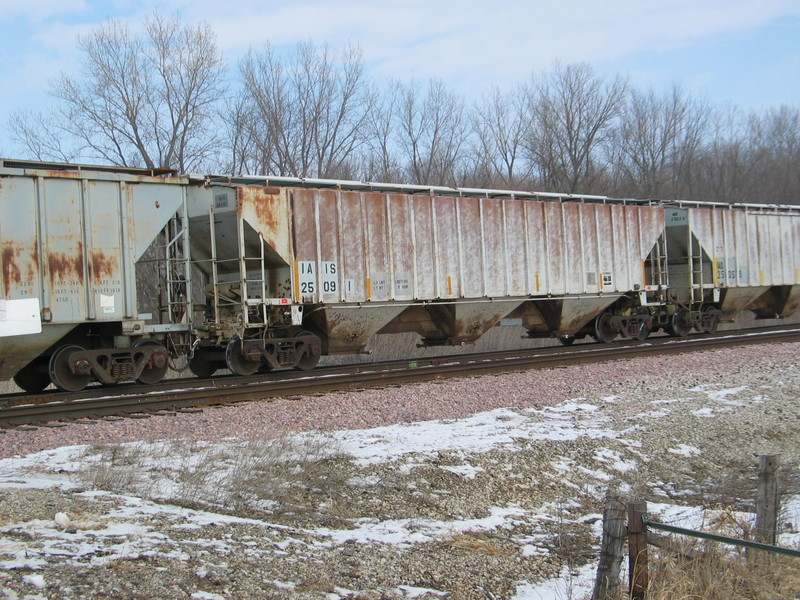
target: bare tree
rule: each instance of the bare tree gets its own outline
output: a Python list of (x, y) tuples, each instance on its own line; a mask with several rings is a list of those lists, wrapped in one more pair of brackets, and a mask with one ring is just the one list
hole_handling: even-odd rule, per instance
[(62, 74), (51, 86), (51, 92), (59, 101), (56, 110), (56, 127), (48, 132), (53, 139), (47, 143), (37, 142), (34, 134), (46, 136), (28, 114), (19, 114), (12, 123), (15, 136), (29, 149), (38, 148), (43, 155), (53, 155), (59, 146), (56, 138), (66, 136), (74, 145), (73, 155), (79, 154), (116, 165), (175, 168), (185, 172), (197, 166), (209, 155), (215, 144), (209, 120), (222, 93), (223, 63), (216, 46), (215, 37), (208, 25), (184, 26), (177, 16), (168, 18), (156, 11), (145, 20), (143, 36), (136, 35), (121, 21), (110, 21), (89, 34), (79, 37), (78, 44), (83, 56), (84, 76), (76, 78)]
[(464, 144), (468, 135), (467, 120), (463, 99), (448, 90), (441, 80), (430, 80), (427, 90), (424, 94), (414, 82), (407, 85), (399, 84), (394, 88), (397, 95), (396, 128), (396, 139), (400, 160), (404, 163), (409, 180), (421, 184), (455, 185), (463, 158)]
[(235, 175), (250, 174), (268, 174), (274, 161), (269, 143), (264, 144), (264, 139), (259, 134), (259, 129), (253, 126), (252, 120), (251, 99), (249, 93), (243, 91), (226, 100), (219, 114), (223, 129), (221, 146), (224, 150), (218, 162), (222, 172), (230, 173)]
[(701, 148), (687, 163), (681, 177), (681, 196), (699, 200), (721, 202), (742, 202), (753, 201), (753, 173), (760, 159), (752, 140), (746, 118), (736, 109), (716, 110), (710, 121), (710, 125)]
[(760, 160), (756, 163), (753, 178), (757, 186), (754, 193), (762, 202), (800, 204), (800, 173), (797, 168), (800, 163), (800, 108), (783, 105), (779, 107), (768, 110), (762, 115), (751, 115), (749, 122), (749, 138), (754, 140), (757, 147), (754, 153)]
[(621, 180), (619, 189), (623, 194), (656, 198), (674, 196), (677, 191), (677, 181), (686, 167), (686, 161), (696, 156), (702, 144), (708, 119), (708, 111), (705, 106), (692, 101), (679, 86), (673, 86), (671, 90), (658, 96), (654, 91), (644, 92), (631, 90), (619, 119), (619, 126), (615, 131), (612, 146), (615, 157), (614, 166), (617, 177)]
[(34, 160), (45, 161), (74, 162), (76, 158), (75, 149), (66, 147), (61, 136), (52, 134), (60, 129), (60, 123), (55, 114), (25, 109), (13, 112), (9, 122), (12, 139), (21, 147), (26, 155)]
[(397, 117), (400, 94), (399, 89), (399, 84), (395, 82), (382, 97), (378, 97), (366, 120), (366, 139), (364, 147), (364, 153), (360, 160), (362, 178), (368, 181), (401, 182), (404, 178), (404, 172), (400, 159), (395, 141), (395, 124)]
[(509, 93), (504, 93), (496, 87), (479, 102), (472, 116), (472, 124), (474, 135), (473, 152), (474, 164), (472, 175), (476, 180), (476, 185), (513, 187), (529, 180), (531, 173), (530, 163), (526, 161), (524, 155), (525, 141), (529, 137), (530, 119), (528, 108), (528, 96), (525, 88), (519, 87)]
[(542, 183), (549, 188), (572, 193), (580, 191), (597, 191), (597, 184), (606, 167), (605, 157), (600, 154), (620, 110), (628, 87), (626, 80), (618, 77), (608, 83), (587, 64), (557, 65), (553, 72), (546, 77), (532, 83), (530, 93), (532, 122), (527, 146)]
[(302, 43), (297, 45), (287, 64), (269, 44), (260, 52), (251, 51), (240, 65), (241, 75), (250, 98), (250, 120), (259, 155), (270, 162), (270, 170), (282, 175), (340, 177), (351, 170), (355, 152), (363, 142), (364, 125), (373, 103), (373, 98), (364, 76), (361, 50), (350, 45), (337, 54), (325, 46), (319, 48), (310, 43)]

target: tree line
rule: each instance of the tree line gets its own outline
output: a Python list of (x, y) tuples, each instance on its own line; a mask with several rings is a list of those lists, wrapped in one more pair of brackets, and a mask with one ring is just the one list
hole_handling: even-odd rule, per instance
[(50, 84), (55, 106), (49, 112), (17, 111), (8, 122), (13, 139), (29, 159), (74, 162), (97, 161), (118, 166), (161, 167), (187, 172), (276, 175), (559, 192), (645, 198), (678, 198), (725, 202), (800, 203), (800, 108), (784, 105), (760, 111), (744, 112), (734, 107), (719, 107), (692, 96), (677, 84), (665, 90), (637, 89), (624, 77), (604, 77), (587, 64), (555, 64), (549, 71), (535, 74), (512, 89), (490, 88), (474, 102), (450, 89), (442, 80), (377, 82), (366, 74), (361, 49), (351, 45), (337, 49), (304, 41), (285, 53), (269, 44), (249, 51), (234, 68), (226, 65), (209, 24), (190, 25), (157, 12), (146, 18), (141, 34), (113, 20), (78, 38), (83, 70), (78, 76), (61, 75)]

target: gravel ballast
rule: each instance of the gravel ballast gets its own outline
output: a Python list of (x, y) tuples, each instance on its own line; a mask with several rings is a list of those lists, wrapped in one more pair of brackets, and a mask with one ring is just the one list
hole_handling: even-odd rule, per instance
[[(202, 413), (97, 422), (0, 434), (0, 459), (75, 445), (87, 445), (86, 455), (100, 457), (115, 469), (68, 477), (74, 487), (26, 490), (0, 462), (0, 563), (0, 597), (89, 598), (397, 598), (401, 597), (512, 598), (519, 583), (572, 573), (595, 564), (604, 492), (613, 486), (625, 498), (694, 506), (726, 505), (745, 510), (752, 502), (758, 455), (781, 454), (783, 487), (798, 494), (800, 383), (798, 344), (774, 344), (523, 372), (206, 409)], [(477, 437), (474, 445), (450, 446), (444, 438), (423, 451), (389, 454), (382, 460), (358, 460), (341, 449), (327, 453), (313, 448), (292, 472), (271, 471), (236, 492), (252, 501), (208, 497), (206, 492), (186, 499), (160, 497), (158, 489), (121, 477), (125, 461), (142, 470), (148, 467), (108, 444), (149, 440), (171, 440), (163, 471), (221, 441), (279, 439), (288, 432), (330, 432), (330, 447), (348, 447), (347, 431), (406, 424), (410, 432), (422, 421), (455, 420), (467, 434), (474, 414), (491, 412), (493, 420), (529, 431), (495, 443)], [(66, 513), (75, 524), (71, 545), (61, 540), (58, 553), (46, 544), (56, 511)], [(130, 495), (159, 506), (146, 517), (132, 509)], [(164, 510), (178, 504), (209, 512), (186, 514)], [(117, 538), (107, 533), (110, 522), (129, 526)], [(32, 468), (48, 474), (52, 467), (42, 458)], [(393, 527), (402, 532), (400, 544), (389, 540)], [(119, 544), (133, 549), (120, 559)], [(32, 557), (25, 567), (19, 553)]]

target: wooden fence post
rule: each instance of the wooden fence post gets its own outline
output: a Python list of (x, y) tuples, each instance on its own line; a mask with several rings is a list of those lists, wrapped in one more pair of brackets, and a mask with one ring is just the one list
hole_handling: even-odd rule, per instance
[(756, 511), (756, 524), (755, 533), (756, 541), (772, 545), (776, 544), (777, 519), (778, 511), (778, 484), (776, 475), (779, 461), (778, 455), (761, 455), (759, 463), (759, 475), (757, 488)]
[(647, 511), (647, 502), (637, 502), (628, 504), (628, 528), (630, 596), (632, 600), (644, 600), (648, 582), (647, 529), (642, 517)]
[(591, 600), (604, 600), (616, 598), (620, 582), (620, 574), (623, 557), (625, 538), (625, 506), (618, 497), (609, 491), (606, 496), (603, 517), (603, 534), (601, 546), (600, 560), (597, 571), (594, 588)]

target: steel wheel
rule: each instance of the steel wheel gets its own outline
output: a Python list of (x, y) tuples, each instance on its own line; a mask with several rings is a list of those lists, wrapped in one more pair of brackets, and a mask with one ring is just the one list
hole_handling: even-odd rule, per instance
[(671, 321), (671, 335), (678, 337), (685, 337), (689, 335), (692, 327), (689, 312), (685, 310), (680, 310), (674, 314)]
[(196, 348), (193, 354), (189, 361), (189, 369), (194, 375), (200, 378), (210, 378), (220, 367), (219, 362), (208, 359), (208, 351), (201, 348)]
[[(308, 344), (299, 343), (297, 347), (301, 349), (302, 354), (297, 363), (296, 368), (304, 371), (313, 369), (318, 363), (320, 359), (320, 354), (318, 353), (314, 354)], [(308, 336), (312, 336), (319, 342), (318, 338), (308, 331), (301, 331), (294, 335), (295, 337)]]
[(612, 315), (606, 312), (598, 316), (595, 322), (595, 337), (599, 343), (611, 343), (617, 336), (617, 332), (611, 326)]
[(710, 306), (703, 309), (701, 320), (701, 327), (703, 332), (708, 333), (713, 333), (717, 331), (721, 318), (721, 311), (712, 306)]
[(154, 384), (160, 382), (168, 372), (169, 366), (169, 359), (167, 350), (158, 342), (154, 340), (140, 340), (134, 346), (138, 348), (145, 347), (153, 347), (154, 352), (144, 369), (138, 377), (136, 381), (142, 384)]
[(639, 341), (643, 341), (647, 339), (651, 332), (651, 328), (646, 322), (642, 322), (639, 327), (636, 333), (632, 336), (635, 340)]
[(261, 365), (261, 357), (259, 356), (258, 360), (250, 360), (244, 354), (242, 348), (242, 341), (239, 336), (235, 336), (229, 342), (227, 346), (225, 355), (226, 359), (226, 363), (230, 371), (241, 376), (248, 376), (256, 373)]
[(60, 348), (52, 355), (49, 365), (49, 373), (52, 383), (58, 388), (63, 391), (79, 391), (85, 388), (93, 378), (91, 374), (78, 374), (73, 372), (69, 366), (69, 358), (73, 353), (85, 350), (77, 345), (65, 345)]
[(48, 361), (45, 359), (37, 359), (22, 368), (18, 373), (14, 375), (13, 380), (16, 385), (28, 393), (39, 393), (49, 386), (51, 382), (48, 373)]
[(574, 342), (576, 337), (572, 336), (561, 336), (557, 338), (561, 345), (566, 346), (571, 346)]

